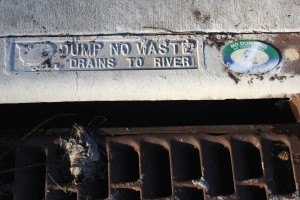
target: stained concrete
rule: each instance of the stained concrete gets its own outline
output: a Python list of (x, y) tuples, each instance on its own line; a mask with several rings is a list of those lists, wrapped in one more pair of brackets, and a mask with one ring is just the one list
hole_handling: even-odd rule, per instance
[[(37, 1), (5, 0), (0, 2), (0, 63), (0, 103), (50, 102), (73, 101), (118, 101), (141, 100), (165, 100), (240, 99), (286, 97), (299, 96), (300, 92), (299, 59), (296, 55), (300, 48), (297, 44), (300, 40), (299, 35), (290, 33), (300, 31), (299, 5), (298, 1), (287, 0), (265, 1), (228, 0), (222, 1), (218, 0), (202, 1), (198, 0), (184, 1), (131, 1), (127, 0), (83, 1), (78, 0), (56, 1)], [(176, 31), (185, 37), (190, 36), (195, 37), (198, 43), (197, 48), (199, 61), (196, 68), (184, 69), (140, 70), (62, 71), (36, 71), (26, 72), (11, 69), (13, 60), (8, 62), (7, 58), (12, 55), (15, 60), (19, 59), (18, 54), (12, 54), (7, 40), (22, 39), (29, 41), (43, 41), (50, 36), (64, 38), (67, 42), (79, 36), (104, 39), (132, 35), (137, 38), (163, 33), (161, 37), (165, 38)], [(253, 39), (263, 41), (275, 46), (283, 56), (279, 66), (266, 73), (260, 75), (238, 74), (227, 69), (221, 61), (221, 50), (227, 44), (240, 39)], [(206, 34), (215, 32), (228, 33), (251, 33), (246, 34), (210, 36)], [(94, 39), (88, 39), (91, 43)]]
[(255, 31), (270, 32), (296, 32), (300, 31), (300, 21), (299, 14), (300, 4), (298, 0), (267, 0), (263, 1), (251, 0), (157, 0), (150, 1), (146, 0), (91, 0), (87, 1), (77, 0), (51, 1), (43, 0), (22, 1), (20, 0), (2, 0), (0, 3), (0, 17), (1, 21), (0, 36), (17, 35), (64, 35), (69, 34), (73, 35), (92, 34), (138, 33), (146, 33), (172, 31), (180, 32), (185, 31), (224, 32), (251, 32)]

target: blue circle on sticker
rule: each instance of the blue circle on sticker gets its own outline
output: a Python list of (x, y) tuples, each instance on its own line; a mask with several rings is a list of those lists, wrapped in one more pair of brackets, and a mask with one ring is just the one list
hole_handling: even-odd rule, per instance
[(275, 68), (280, 62), (280, 55), (278, 51), (270, 45), (266, 43), (260, 41), (252, 40), (239, 40), (225, 46), (222, 50), (222, 61), (225, 66), (229, 69), (235, 72), (241, 73), (254, 74), (258, 74), (265, 73)]

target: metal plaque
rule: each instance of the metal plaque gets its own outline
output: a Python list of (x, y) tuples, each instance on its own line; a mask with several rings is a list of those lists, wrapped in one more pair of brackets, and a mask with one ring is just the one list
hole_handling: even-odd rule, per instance
[(82, 71), (86, 70), (93, 71), (109, 70), (158, 69), (197, 68), (199, 64), (198, 41), (192, 36), (187, 35), (181, 36), (162, 36), (128, 36), (122, 37), (118, 36), (94, 37), (53, 37), (9, 38), (5, 40), (6, 44), (6, 72), (25, 72), (48, 71)]

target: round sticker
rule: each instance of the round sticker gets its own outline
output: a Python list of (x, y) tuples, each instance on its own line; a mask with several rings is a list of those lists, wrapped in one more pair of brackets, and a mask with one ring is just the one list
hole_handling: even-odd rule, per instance
[(254, 74), (258, 74), (265, 73), (276, 67), (280, 61), (280, 55), (276, 49), (266, 43), (254, 40), (241, 40), (234, 42), (225, 46), (222, 51), (222, 61), (225, 65), (227, 67), (231, 70), (240, 73)]

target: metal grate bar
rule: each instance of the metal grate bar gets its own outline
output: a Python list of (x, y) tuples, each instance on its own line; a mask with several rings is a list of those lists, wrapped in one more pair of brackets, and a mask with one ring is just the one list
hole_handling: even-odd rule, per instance
[[(124, 133), (124, 129), (103, 129), (95, 130), (93, 136), (98, 145), (100, 154), (107, 163), (100, 166), (93, 179), (83, 183), (76, 182), (70, 171), (70, 159), (59, 145), (58, 142), (61, 137), (66, 137), (66, 130), (55, 129), (42, 132), (37, 136), (28, 138), (5, 156), (0, 163), (0, 198), (6, 200), (24, 199), (24, 195), (33, 200), (43, 198), (47, 200), (58, 199), (78, 200), (97, 199), (119, 199), (123, 200), (148, 199), (172, 199), (176, 200), (185, 199), (263, 199), (286, 198), (295, 199), (299, 197), (300, 159), (300, 148), (298, 135), (300, 131), (299, 125), (291, 125), (289, 126), (264, 126), (255, 128), (250, 126), (220, 127), (180, 127), (146, 128), (132, 129)], [(17, 143), (20, 137), (9, 135), (1, 134), (0, 156), (12, 145)]]

